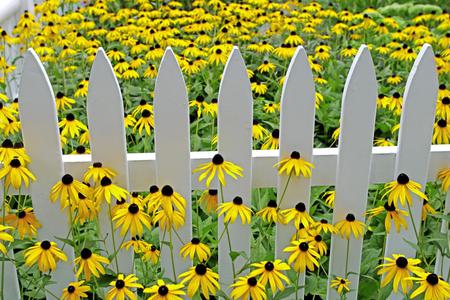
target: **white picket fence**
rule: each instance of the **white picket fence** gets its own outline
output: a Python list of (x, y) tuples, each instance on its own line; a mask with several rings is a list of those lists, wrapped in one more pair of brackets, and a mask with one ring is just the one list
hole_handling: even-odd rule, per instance
[[(286, 75), (281, 101), (280, 150), (252, 150), (252, 93), (244, 61), (237, 47), (233, 48), (223, 74), (219, 92), (218, 137), (218, 149), (225, 159), (244, 167), (244, 177), (236, 181), (229, 181), (223, 192), (227, 200), (241, 195), (247, 205), (251, 205), (251, 190), (255, 188), (284, 187), (286, 177), (279, 175), (273, 165), (293, 151), (298, 151), (315, 165), (311, 179), (291, 178), (282, 208), (293, 207), (298, 201), (309, 202), (311, 186), (335, 185), (336, 193), (333, 221), (342, 220), (350, 212), (363, 222), (369, 183), (387, 183), (403, 172), (424, 186), (427, 181), (434, 181), (439, 170), (450, 166), (450, 145), (431, 145), (438, 86), (434, 55), (430, 45), (424, 45), (416, 60), (408, 79), (404, 96), (398, 147), (372, 147), (377, 97), (377, 85), (374, 67), (368, 48), (362, 45), (354, 60), (347, 78), (342, 98), (341, 127), (338, 148), (313, 148), (315, 103), (315, 90), (312, 72), (304, 49), (300, 46), (293, 57)], [(92, 162), (99, 161), (118, 172), (116, 183), (133, 192), (148, 191), (149, 186), (169, 184), (186, 199), (191, 199), (191, 191), (206, 188), (191, 171), (198, 165), (210, 161), (215, 151), (190, 152), (189, 116), (188, 99), (184, 79), (174, 53), (168, 47), (161, 63), (154, 92), (155, 153), (128, 154), (123, 121), (124, 109), (119, 85), (109, 61), (103, 49), (99, 49), (90, 74), (87, 102), (88, 125), (91, 137), (91, 155), (62, 155), (54, 94), (44, 68), (33, 50), (26, 52), (19, 91), (21, 123), (25, 146), (32, 161), (29, 167), (38, 178), (27, 192), (31, 195), (35, 212), (43, 226), (39, 233), (40, 240), (66, 236), (69, 229), (68, 218), (61, 210), (59, 204), (51, 204), (48, 195), (51, 187), (67, 172), (79, 178)], [(415, 250), (404, 241), (416, 241), (410, 219), (408, 229), (399, 235), (393, 230), (387, 239), (386, 254), (401, 253), (415, 257)], [(74, 254), (70, 247), (65, 247), (70, 263), (60, 263), (51, 278), (57, 283), (48, 287), (52, 293), (59, 295), (68, 282), (74, 280), (73, 264)], [(329, 275), (344, 276), (346, 247), (346, 242), (337, 236), (332, 237)], [(230, 225), (231, 242), (234, 251), (250, 252), (250, 226), (237, 223)], [(219, 273), (224, 289), (232, 282), (232, 272), (227, 244), (222, 240), (219, 246)], [(5, 299), (20, 299), (19, 288), (14, 265), (7, 263)], [(294, 229), (292, 226), (277, 226), (276, 256), (284, 258), (283, 248), (288, 245)], [(351, 239), (349, 272), (359, 273), (361, 260), (362, 240)], [(187, 201), (186, 224), (179, 232), (183, 241), (190, 241), (192, 232), (191, 202)], [(125, 273), (132, 272), (131, 252), (119, 252), (120, 270)], [(422, 200), (415, 198), (412, 210), (416, 226), (420, 226)], [(103, 208), (100, 219), (102, 233), (111, 237), (107, 210)], [(357, 299), (358, 275), (349, 275), (353, 290), (347, 299)], [(181, 273), (189, 267), (189, 262), (176, 255), (176, 273)], [(171, 270), (167, 246), (162, 246), (162, 268)], [(448, 276), (450, 261), (445, 258), (443, 277)], [(328, 287), (328, 299), (338, 299), (337, 293)], [(237, 270), (243, 265), (244, 259), (239, 257), (235, 262)], [(175, 254), (182, 246), (175, 240)], [(450, 201), (447, 196), (446, 208), (449, 212)], [(391, 295), (391, 299), (401, 299), (400, 295)], [(224, 228), (220, 219), (219, 233)], [(447, 233), (446, 223), (441, 229)], [(442, 258), (437, 254), (438, 266)], [(297, 293), (303, 297), (303, 288)], [(107, 242), (108, 251), (113, 246)]]

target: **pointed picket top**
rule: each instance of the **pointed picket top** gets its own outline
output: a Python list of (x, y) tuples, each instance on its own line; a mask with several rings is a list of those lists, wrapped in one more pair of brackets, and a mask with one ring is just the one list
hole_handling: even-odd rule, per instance
[[(128, 189), (129, 184), (128, 179), (128, 174), (127, 153), (124, 120), (124, 112), (121, 91), (110, 62), (102, 48), (99, 48), (96, 57), (92, 66), (89, 81), (87, 104), (87, 114), (89, 127), (92, 162), (101, 162), (103, 166), (110, 168), (116, 172), (117, 176), (112, 179), (113, 183), (118, 185), (123, 188)], [(115, 242), (112, 237), (111, 226), (111, 218), (108, 205), (105, 201), (102, 205), (99, 217), (101, 236), (106, 237), (106, 247), (109, 253), (113, 253), (117, 249), (122, 238), (117, 230), (115, 233)], [(128, 252), (124, 250), (120, 250), (117, 256), (119, 271), (125, 273), (132, 273), (132, 251)], [(110, 266), (117, 271), (117, 266), (113, 260)], [(116, 204), (114, 198), (111, 207)]]
[[(346, 219), (347, 214), (353, 214), (356, 220), (364, 222), (363, 214), (366, 210), (372, 154), (372, 149), (376, 111), (377, 89), (377, 82), (373, 62), (367, 45), (361, 45), (348, 74), (343, 93), (342, 101), (340, 133), (338, 147), (338, 156), (336, 182), (336, 191), (333, 215), (333, 224)], [(353, 236), (349, 242), (337, 235), (333, 235), (330, 250), (330, 268), (328, 282), (328, 299), (335, 299), (339, 298), (336, 290), (330, 288), (330, 281), (336, 276), (348, 278), (352, 282), (351, 287), (352, 291), (347, 295), (347, 299), (357, 299), (357, 295), (362, 247), (362, 236), (357, 241)], [(346, 260), (347, 246), (349, 246), (349, 258), (346, 269)], [(354, 273), (348, 276), (350, 272)]]
[[(237, 180), (227, 177), (227, 185), (223, 187), (224, 201), (229, 203), (237, 196), (241, 197), (246, 206), (251, 207), (252, 161), (252, 132), (253, 104), (251, 88), (244, 61), (238, 48), (234, 46), (232, 51), (225, 67), (219, 90), (218, 105), (218, 149), (223, 158), (243, 168), (243, 176)], [(229, 229), (231, 240), (232, 250), (238, 252), (244, 251), (248, 256), (250, 252), (250, 226), (242, 223), (238, 218), (234, 224), (230, 224)], [(233, 281), (233, 276), (230, 252), (226, 236), (219, 244), (219, 273), (223, 287), (228, 287)], [(246, 263), (244, 257), (240, 256), (234, 262), (237, 271)], [(219, 220), (219, 236), (224, 229), (223, 216)]]
[[(192, 232), (191, 211), (191, 176), (190, 153), (190, 131), (188, 99), (185, 82), (180, 68), (174, 53), (169, 46), (165, 52), (160, 65), (155, 85), (154, 100), (155, 147), (156, 165), (156, 182), (160, 189), (165, 185), (169, 185), (186, 200), (186, 206), (185, 225), (177, 230), (183, 242), (188, 243), (191, 239)], [(179, 254), (182, 243), (174, 237), (173, 240), (176, 274), (186, 271), (190, 265), (189, 261), (182, 258)], [(161, 262), (166, 277), (173, 278), (172, 266), (168, 247), (161, 244)], [(169, 242), (169, 234), (160, 233), (161, 237), (165, 236), (164, 241)]]
[[(49, 196), (52, 186), (60, 180), (64, 173), (55, 99), (50, 82), (43, 66), (34, 50), (29, 49), (25, 55), (19, 94), (20, 108), (19, 112), (25, 148), (31, 159), (29, 167), (37, 180), (31, 184), (30, 193), (35, 213), (42, 226), (38, 233), (40, 241), (47, 240), (56, 242), (61, 248), (64, 244), (55, 237), (66, 237), (69, 231), (68, 215), (61, 211), (60, 203), (50, 203)], [(74, 276), (71, 263), (75, 257), (72, 248), (67, 246), (63, 249), (68, 258), (68, 263), (59, 263), (57, 268), (52, 277), (57, 283), (48, 286), (49, 292), (60, 295), (61, 291), (69, 282), (74, 280)]]
[[(432, 138), (438, 88), (438, 83), (437, 72), (434, 59), (434, 54), (430, 45), (425, 44), (422, 48), (415, 61), (408, 78), (405, 89), (398, 141), (398, 147), (395, 165), (394, 181), (400, 173), (405, 173), (412, 180), (422, 185), (422, 190), (424, 192), (427, 176), (429, 156)], [(417, 241), (412, 223), (413, 219), (417, 230), (420, 231), (421, 219), (421, 212), (423, 200), (413, 194), (413, 205), (411, 206), (412, 216), (407, 218), (408, 225), (408, 229), (398, 233), (394, 230), (387, 236), (385, 256), (390, 257), (395, 253), (401, 253), (408, 257), (415, 257), (416, 251), (408, 242), (416, 243)], [(399, 295), (391, 295), (391, 299), (401, 299)], [(399, 202), (399, 208), (408, 211), (408, 207), (402, 207)]]
[[(281, 98), (280, 127), (280, 149), (279, 160), (289, 158), (293, 151), (298, 152), (302, 158), (309, 162), (312, 162), (312, 154), (314, 133), (315, 113), (315, 86), (312, 72), (305, 49), (302, 47), (298, 47), (290, 63), (283, 86)], [(278, 182), (277, 203), (281, 203), (281, 209), (294, 208), (298, 202), (303, 202), (308, 210), (310, 194), (311, 178), (306, 178), (302, 176), (298, 177), (293, 173), (289, 179), (289, 175), (283, 174), (278, 177)], [(287, 253), (283, 252), (284, 248), (290, 245), (291, 240), (296, 231), (292, 224), (285, 225), (277, 224), (276, 243), (276, 256), (279, 258), (288, 258)], [(304, 295), (304, 289), (298, 289), (298, 299), (302, 299)], [(299, 285), (304, 285), (305, 276), (300, 276)], [(286, 188), (287, 179), (290, 180)], [(283, 191), (285, 191), (282, 202)]]

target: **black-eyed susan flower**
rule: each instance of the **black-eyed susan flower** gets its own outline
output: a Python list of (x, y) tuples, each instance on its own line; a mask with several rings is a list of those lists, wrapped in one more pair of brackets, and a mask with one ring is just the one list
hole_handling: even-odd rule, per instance
[(150, 215), (151, 212), (152, 214), (159, 208), (160, 204), (159, 202), (160, 198), (160, 193), (161, 193), (158, 186), (154, 185), (151, 185), (149, 189), (149, 194), (143, 199), (143, 203), (147, 205), (147, 211)]
[(124, 116), (124, 124), (125, 128), (130, 128), (135, 126), (133, 125), (135, 125), (137, 121), (136, 120), (132, 115), (125, 113)]
[(266, 222), (271, 223), (275, 223), (279, 222), (283, 224), (285, 223), (284, 217), (283, 215), (277, 207), (277, 203), (276, 200), (269, 200), (267, 207), (263, 208), (255, 214), (260, 217)]
[(134, 253), (145, 253), (151, 246), (152, 245), (142, 239), (138, 236), (132, 236), (130, 240), (123, 243), (122, 242), (121, 248), (125, 248), (127, 251), (132, 247), (133, 247)]
[(74, 115), (72, 113), (68, 113), (70, 114), (67, 114), (65, 119), (64, 119), (58, 123), (59, 127), (62, 128), (61, 135), (65, 137), (69, 136), (72, 138), (78, 137), (80, 134), (80, 130), (88, 131), (87, 130), (89, 129), (83, 123), (76, 119)]
[(205, 163), (198, 166), (193, 172), (203, 172), (199, 177), (199, 183), (205, 179), (206, 179), (206, 186), (209, 188), (212, 180), (217, 177), (221, 185), (226, 186), (225, 175), (226, 174), (237, 180), (237, 176), (242, 177), (243, 175), (243, 169), (231, 162), (224, 160), (223, 156), (219, 154), (215, 154), (212, 159), (210, 163)]
[(442, 99), (438, 100), (436, 108), (436, 115), (440, 117), (445, 120), (449, 120), (450, 118), (450, 97), (443, 97)]
[(219, 49), (215, 49), (212, 53), (211, 52), (208, 58), (208, 62), (211, 64), (219, 65), (221, 64), (225, 64), (228, 58), (228, 56), (222, 49), (218, 48)]
[(87, 281), (89, 281), (91, 277), (91, 274), (98, 278), (103, 274), (105, 274), (105, 270), (102, 264), (108, 265), (111, 262), (106, 258), (94, 253), (88, 248), (83, 248), (80, 253), (79, 257), (75, 258), (74, 264), (79, 266), (75, 276), (79, 277), (82, 273)]
[(323, 194), (323, 198), (325, 202), (328, 206), (332, 208), (334, 207), (334, 203), (335, 197), (336, 192), (334, 190), (332, 191), (328, 191)]
[(271, 134), (267, 136), (261, 148), (263, 150), (274, 150), (278, 149), (279, 145), (279, 131), (278, 129), (274, 129)]
[(155, 245), (150, 245), (150, 246), (144, 254), (143, 259), (147, 261), (151, 261), (154, 265), (155, 264), (158, 262), (160, 254), (160, 252)]
[(141, 209), (137, 204), (133, 203), (128, 205), (125, 207), (117, 210), (114, 215), (112, 219), (115, 223), (115, 229), (121, 227), (120, 234), (123, 236), (130, 230), (132, 236), (138, 235), (142, 236), (143, 232), (143, 225), (149, 229), (151, 228), (150, 216)]
[(217, 210), (219, 216), (224, 215), (224, 222), (227, 223), (229, 222), (234, 223), (239, 215), (243, 224), (247, 223), (250, 224), (251, 220), (251, 209), (247, 207), (247, 206), (243, 204), (243, 199), (237, 195), (232, 202), (228, 202), (220, 204)]
[(255, 277), (249, 276), (239, 277), (236, 282), (231, 285), (232, 289), (230, 295), (233, 300), (245, 300), (249, 299), (259, 300), (263, 300), (267, 299), (267, 295), (266, 295), (264, 287)]
[[(8, 230), (13, 230), (14, 228), (10, 226), (5, 226), (0, 224), (0, 241), (2, 241), (13, 242), (14, 240), (13, 236), (5, 231)], [(5, 256), (7, 252), (7, 250), (4, 244), (2, 243), (0, 243), (0, 250)]]
[(296, 177), (301, 175), (307, 178), (311, 177), (311, 170), (315, 166), (301, 157), (299, 152), (293, 151), (289, 158), (283, 159), (273, 166), (278, 168), (280, 175), (284, 173), (288, 175), (294, 174)]
[(55, 99), (56, 103), (56, 106), (57, 110), (62, 110), (71, 109), (73, 104), (75, 104), (76, 103), (74, 99), (68, 97), (63, 93), (62, 92), (58, 92)]
[(151, 294), (148, 300), (180, 300), (184, 299), (181, 296), (185, 295), (185, 292), (181, 289), (185, 288), (183, 284), (167, 284), (162, 280), (157, 280), (157, 284), (149, 288), (145, 288), (143, 292)]
[(35, 176), (24, 166), (26, 164), (22, 158), (16, 157), (10, 161), (0, 169), (0, 179), (4, 179), (4, 183), (7, 190), (11, 185), (17, 190), (21, 189), (22, 183), (26, 187), (28, 187), (30, 182), (36, 180)]
[(209, 104), (207, 102), (205, 105), (204, 109), (204, 113), (211, 116), (212, 118), (216, 118), (217, 117), (218, 109), (218, 100), (217, 98), (213, 98)]
[(208, 261), (207, 260), (210, 255), (211, 255), (211, 251), (207, 245), (202, 243), (201, 243), (199, 239), (194, 237), (191, 241), (183, 246), (180, 250), (180, 255), (181, 255), (185, 258), (189, 255), (190, 259), (194, 261), (194, 257), (197, 257), (200, 262)]
[(267, 92), (268, 88), (267, 85), (261, 82), (252, 82), (251, 85), (251, 90), (257, 94), (262, 95), (263, 95)]
[(130, 300), (137, 300), (137, 296), (130, 288), (136, 288), (143, 289), (143, 286), (141, 284), (137, 283), (138, 279), (134, 274), (130, 274), (125, 277), (124, 274), (118, 274), (116, 281), (111, 281), (109, 285), (112, 287), (108, 291), (105, 298), (107, 300), (115, 300), (113, 299), (121, 300), (126, 299), (127, 296)]
[(302, 202), (298, 202), (294, 208), (284, 210), (281, 212), (283, 216), (286, 223), (288, 223), (294, 220), (295, 228), (299, 228), (300, 224), (307, 228), (312, 224), (314, 223), (314, 221), (309, 214), (306, 209), (306, 205)]
[(17, 154), (13, 147), (13, 144), (11, 140), (9, 139), (5, 139), (2, 143), (0, 149), (0, 162), (4, 163), (6, 162), (10, 162)]
[(387, 81), (387, 83), (396, 85), (402, 82), (402, 77), (396, 74), (392, 74), (392, 75), (388, 77), (386, 81)]
[(204, 210), (209, 213), (215, 212), (218, 206), (218, 190), (216, 189), (210, 189), (205, 191), (204, 191), (198, 201)]
[(424, 199), (423, 202), (421, 214), (421, 217), (422, 221), (425, 221), (427, 217), (428, 214), (436, 214), (436, 210), (429, 204), (429, 201)]
[(400, 232), (401, 228), (407, 229), (408, 227), (407, 222), (405, 218), (409, 214), (405, 211), (397, 208), (392, 204), (388, 204), (387, 201), (384, 206), (376, 207), (368, 210), (365, 214), (369, 216), (369, 220), (374, 217), (382, 213), (386, 212), (385, 223), (385, 228), (387, 233), (390, 233), (391, 226), (391, 222), (393, 221), (397, 232)]
[(259, 121), (255, 119), (254, 121), (253, 119), (252, 133), (253, 139), (257, 140), (261, 140), (265, 138), (265, 137), (268, 133), (267, 129), (266, 129), (261, 125)]
[(358, 51), (358, 49), (354, 48), (351, 46), (347, 46), (347, 47), (341, 50), (340, 54), (344, 57), (351, 57), (356, 55)]
[(450, 298), (450, 284), (446, 282), (443, 278), (433, 273), (423, 272), (419, 272), (416, 277), (410, 279), (419, 283), (419, 287), (410, 295), (411, 299), (421, 294), (425, 293), (424, 300), (446, 300)]
[(322, 256), (326, 255), (327, 251), (328, 251), (328, 247), (327, 245), (318, 231), (314, 229), (308, 229), (305, 236), (300, 235), (299, 233), (299, 238), (301, 239), (305, 239), (309, 244), (311, 246)]
[(440, 170), (437, 176), (438, 179), (441, 180), (442, 184), (442, 189), (445, 191), (447, 191), (450, 186), (450, 168), (446, 168), (448, 169), (444, 169)]
[(94, 191), (94, 198), (97, 203), (99, 203), (105, 200), (106, 200), (109, 205), (110, 202), (112, 197), (113, 197), (117, 200), (118, 199), (126, 199), (129, 194), (126, 190), (112, 183), (111, 179), (109, 177), (105, 176), (100, 180), (100, 185), (97, 186)]
[(184, 225), (185, 220), (184, 217), (185, 217), (183, 213), (179, 211), (175, 210), (174, 210), (172, 214), (168, 215), (170, 214), (165, 210), (164, 209), (157, 211), (153, 219), (153, 223), (158, 223), (160, 228), (164, 230), (170, 230), (173, 226), (176, 230), (177, 229)]
[(151, 133), (151, 128), (155, 127), (154, 126), (154, 119), (150, 111), (146, 109), (142, 111), (141, 118), (140, 117), (133, 128), (133, 132), (136, 132), (136, 128), (141, 136), (142, 134), (142, 132), (144, 128), (146, 132), (149, 137)]
[(289, 35), (284, 41), (285, 44), (292, 46), (296, 46), (300, 45), (304, 43), (303, 39), (298, 35), (296, 31), (291, 31)]
[(37, 236), (37, 229), (41, 228), (42, 226), (37, 219), (34, 213), (32, 208), (28, 207), (20, 210), (16, 213), (8, 214), (5, 218), (5, 222), (16, 229), (19, 235), (19, 238), (22, 239), (26, 236), (32, 238)]
[(171, 218), (175, 208), (184, 215), (185, 213), (186, 200), (169, 185), (162, 186), (161, 192), (156, 194), (153, 200), (155, 209), (161, 207), (167, 214)]
[(261, 65), (257, 67), (257, 71), (258, 71), (262, 73), (268, 73), (273, 72), (276, 68), (275, 64), (272, 63), (265, 59)]
[(283, 272), (290, 269), (289, 265), (278, 259), (274, 261), (264, 261), (257, 263), (252, 264), (256, 269), (251, 272), (250, 276), (258, 278), (259, 276), (259, 282), (265, 287), (269, 283), (273, 294), (275, 294), (277, 290), (283, 291), (286, 285), (291, 284), (288, 278)]
[(16, 117), (14, 115), (14, 111), (10, 108), (6, 106), (2, 103), (0, 101), (0, 124), (5, 124), (9, 122), (8, 120), (11, 120), (16, 121)]
[(89, 182), (92, 178), (93, 182), (97, 184), (100, 183), (100, 182), (103, 177), (114, 178), (117, 174), (112, 170), (108, 168), (103, 166), (101, 162), (94, 162), (88, 169), (84, 175), (83, 177), (83, 181), (85, 182)]
[(387, 285), (391, 282), (393, 282), (393, 289), (394, 293), (398, 293), (399, 286), (401, 286), (402, 291), (405, 295), (412, 288), (413, 284), (412, 280), (410, 278), (414, 272), (414, 275), (421, 271), (421, 268), (417, 266), (422, 262), (418, 259), (408, 258), (403, 255), (399, 254), (393, 254), (393, 258), (385, 257), (385, 263), (378, 266), (379, 270), (378, 269), (377, 274), (385, 276), (381, 282), (381, 288)]
[(439, 119), (434, 125), (434, 130), (432, 138), (432, 142), (436, 144), (449, 144), (450, 142), (450, 127), (448, 126), (447, 125), (447, 121), (443, 119)]
[(75, 204), (79, 199), (78, 195), (79, 193), (83, 195), (89, 195), (90, 192), (89, 187), (79, 181), (75, 180), (70, 174), (65, 174), (60, 181), (57, 182), (52, 188), (50, 194), (50, 199), (53, 203), (59, 199), (63, 208), (67, 207), (70, 204)]
[(45, 240), (41, 242), (37, 242), (32, 246), (25, 250), (24, 254), (25, 260), (25, 265), (31, 267), (37, 263), (38, 267), (41, 272), (46, 272), (50, 270), (52, 271), (56, 270), (58, 260), (67, 261), (67, 256), (58, 248), (56, 243)]
[(405, 206), (407, 201), (409, 205), (412, 205), (412, 197), (411, 192), (422, 198), (428, 200), (428, 198), (421, 190), (422, 186), (418, 183), (413, 181), (404, 173), (400, 173), (397, 177), (397, 179), (385, 185), (385, 189), (387, 190), (383, 196), (383, 197), (388, 194), (388, 201), (389, 205), (393, 204), (396, 207), (398, 207), (398, 201), (400, 201), (401, 205)]
[(287, 247), (282, 251), (287, 252), (291, 252), (291, 253), (288, 259), (288, 263), (290, 264), (294, 263), (292, 268), (297, 272), (305, 272), (306, 268), (311, 271), (314, 271), (315, 267), (313, 266), (319, 267), (319, 263), (318, 260), (320, 256), (313, 247), (309, 246), (309, 244), (305, 241), (300, 240), (298, 241), (292, 241), (290, 246)]
[(358, 220), (356, 220), (355, 216), (351, 213), (349, 213), (344, 220), (340, 221), (335, 224), (335, 227), (337, 231), (342, 237), (347, 239), (348, 241), (353, 233), (354, 239), (358, 239), (364, 235), (365, 224), (362, 222)]
[(189, 107), (195, 107), (197, 112), (197, 118), (200, 118), (202, 114), (203, 110), (207, 105), (205, 101), (205, 98), (201, 95), (200, 95), (195, 98), (195, 99), (190, 101), (189, 103)]
[(141, 101), (140, 99), (139, 105), (135, 108), (134, 108), (132, 112), (132, 116), (135, 117), (140, 113), (142, 114), (144, 110), (146, 110), (153, 114), (153, 106), (146, 101), (147, 100), (142, 99)]
[(351, 283), (347, 278), (344, 278), (336, 276), (335, 279), (331, 280), (331, 284), (330, 287), (336, 289), (336, 290), (338, 293), (340, 295), (344, 294), (350, 291), (350, 287)]
[(321, 219), (319, 222), (315, 222), (312, 226), (319, 234), (322, 232), (326, 233), (330, 232), (331, 233), (336, 233), (336, 228), (325, 219)]
[(73, 221), (83, 224), (87, 221), (93, 221), (97, 216), (99, 210), (99, 206), (89, 197), (83, 195), (83, 194), (79, 193), (78, 196), (78, 201), (77, 201), (71, 205), (72, 213), (76, 214), (75, 215), (75, 220)]
[(209, 299), (210, 295), (216, 295), (216, 291), (220, 288), (218, 281), (220, 276), (214, 272), (204, 264), (200, 263), (193, 267), (189, 268), (189, 270), (179, 275), (179, 278), (183, 278), (180, 284), (187, 284), (187, 296), (191, 297), (199, 291), (207, 299)]
[(91, 290), (89, 286), (84, 284), (85, 281), (81, 280), (82, 281), (74, 282), (70, 282), (68, 286), (67, 287), (63, 289), (62, 295), (60, 299), (63, 300), (79, 300), (83, 298), (88, 298), (88, 296), (87, 292), (90, 292)]
[(263, 111), (268, 114), (273, 114), (279, 111), (279, 106), (278, 104), (273, 102), (269, 102), (264, 104)]

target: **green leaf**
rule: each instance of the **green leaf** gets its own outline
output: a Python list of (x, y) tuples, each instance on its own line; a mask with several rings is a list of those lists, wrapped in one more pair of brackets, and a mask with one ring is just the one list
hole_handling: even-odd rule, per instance
[(239, 252), (235, 251), (231, 251), (229, 254), (233, 262), (240, 256), (247, 260), (249, 260), (248, 256), (245, 251), (241, 251)]

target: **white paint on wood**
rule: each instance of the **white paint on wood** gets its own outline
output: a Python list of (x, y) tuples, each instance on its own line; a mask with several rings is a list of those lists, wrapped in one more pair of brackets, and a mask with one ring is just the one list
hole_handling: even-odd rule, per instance
[[(43, 66), (35, 52), (31, 49), (26, 52), (19, 93), (20, 111), (19, 111), (25, 148), (31, 159), (29, 169), (35, 176), (37, 180), (31, 184), (30, 193), (35, 213), (42, 226), (38, 233), (39, 241), (46, 240), (55, 241), (61, 249), (64, 244), (55, 237), (65, 238), (69, 232), (68, 215), (60, 210), (60, 202), (50, 203), (49, 196), (52, 186), (58, 182), (64, 174), (55, 100), (50, 82)], [(74, 257), (73, 249), (69, 245), (65, 245), (64, 250), (68, 258), (68, 262), (58, 263), (56, 271), (52, 273), (52, 278), (56, 283), (48, 286), (48, 290), (53, 294), (60, 295), (63, 289), (69, 282), (74, 280), (72, 265)]]
[[(186, 208), (185, 225), (177, 230), (183, 242), (187, 244), (191, 239), (192, 230), (191, 201), (191, 179), (190, 146), (189, 117), (188, 99), (184, 79), (176, 58), (170, 46), (163, 56), (156, 80), (154, 106), (155, 120), (155, 149), (156, 169), (156, 182), (160, 189), (165, 185), (169, 185), (186, 199)], [(173, 233), (174, 258), (176, 269), (176, 274), (186, 271), (191, 264), (189, 260), (184, 260), (179, 253), (182, 244)], [(169, 247), (162, 245), (161, 263), (167, 277), (173, 278)], [(165, 241), (169, 241), (169, 234), (165, 233)], [(155, 181), (149, 181), (147, 188)], [(162, 231), (160, 237), (164, 236)]]
[[(450, 270), (450, 260), (447, 256), (443, 256), (439, 249), (438, 250), (436, 256), (435, 273), (440, 275), (444, 278), (448, 278)], [(448, 228), (448, 226), (449, 226), (447, 221), (443, 220), (441, 228), (441, 232), (447, 235), (447, 240), (449, 240), (450, 238), (450, 232)], [(446, 214), (450, 213), (450, 193), (447, 192), (447, 194), (445, 202), (444, 214)]]
[[(311, 70), (306, 52), (303, 47), (298, 47), (292, 59), (288, 69), (283, 87), (281, 99), (280, 132), (280, 141), (279, 160), (289, 158), (293, 151), (299, 152), (301, 157), (307, 161), (312, 162), (315, 114), (315, 90), (312, 71)], [(289, 179), (289, 175), (284, 174), (279, 176), (277, 187), (277, 203), (280, 203), (283, 192), (286, 189), (280, 208), (283, 209), (293, 208), (299, 202), (304, 202), (308, 210), (309, 208), (311, 178), (298, 177), (293, 173)], [(287, 258), (288, 254), (282, 251), (285, 247), (289, 246), (292, 237), (296, 231), (295, 225), (291, 223), (287, 225), (277, 224), (276, 243), (276, 256), (282, 258)], [(304, 289), (299, 289), (297, 293), (300, 300), (304, 295)], [(304, 274), (302, 274), (299, 283), (300, 286), (304, 285), (305, 279)], [(290, 180), (286, 188), (287, 179)]]
[[(243, 168), (243, 177), (237, 180), (227, 177), (227, 183), (223, 190), (224, 202), (230, 202), (237, 196), (241, 196), (246, 206), (251, 207), (252, 161), (252, 121), (253, 105), (251, 88), (244, 61), (238, 48), (234, 47), (226, 64), (219, 90), (218, 103), (219, 107), (218, 126), (218, 149), (223, 158)], [(243, 251), (250, 256), (250, 228), (248, 224), (243, 225), (240, 218), (235, 223), (228, 226), (231, 239), (232, 250), (239, 252)], [(228, 286), (233, 282), (232, 266), (226, 233), (219, 245), (219, 273), (224, 290), (228, 290)], [(240, 256), (234, 262), (236, 271), (240, 270), (245, 263), (245, 259)], [(219, 235), (224, 231), (223, 215), (219, 220)]]
[[(339, 138), (336, 184), (336, 193), (333, 214), (333, 223), (344, 220), (349, 213), (353, 214), (357, 220), (364, 222), (363, 214), (366, 210), (372, 153), (372, 148), (376, 110), (377, 88), (376, 76), (372, 59), (368, 47), (363, 44), (359, 49), (350, 69), (343, 92), (341, 115), (341, 132)], [(347, 263), (347, 275), (346, 271), (346, 254), (348, 241), (336, 235), (333, 235), (330, 249), (331, 253), (327, 297), (331, 299), (339, 299), (336, 291), (330, 288), (330, 281), (336, 276), (347, 278), (352, 282), (351, 287), (352, 291), (347, 295), (347, 299), (357, 299), (357, 293), (359, 281), (359, 275), (348, 275), (349, 272), (359, 273), (363, 238), (356, 239), (352, 237), (349, 242), (349, 259)]]
[[(110, 62), (102, 48), (101, 47), (98, 51), (91, 70), (87, 101), (87, 114), (90, 133), (91, 158), (92, 162), (100, 162), (106, 167), (110, 168), (116, 172), (117, 176), (112, 179), (113, 183), (127, 190), (129, 186), (128, 175), (127, 153), (124, 122), (124, 112), (121, 92)], [(120, 234), (118, 230), (113, 233), (111, 231), (111, 218), (108, 204), (104, 201), (101, 206), (101, 210), (99, 215), (100, 231), (101, 238), (106, 238), (106, 248), (109, 254), (113, 253), (118, 249), (123, 238)], [(120, 272), (127, 274), (132, 272), (132, 263), (133, 251), (120, 250), (117, 255), (117, 259)], [(111, 269), (116, 270), (115, 258), (111, 263)], [(116, 199), (111, 199), (111, 207), (114, 207)], [(112, 233), (115, 237), (113, 242)]]
[[(422, 48), (414, 63), (406, 84), (403, 100), (403, 108), (400, 123), (400, 127), (397, 153), (393, 180), (396, 180), (399, 173), (404, 173), (408, 175), (410, 179), (421, 184), (424, 191), (427, 177), (428, 161), (433, 130), (438, 86), (437, 72), (434, 60), (434, 54), (430, 45), (425, 44)], [(417, 243), (412, 222), (413, 219), (418, 232), (420, 231), (421, 219), (421, 212), (423, 200), (413, 194), (412, 216), (407, 217), (408, 227), (407, 231), (403, 229), (399, 234), (393, 229), (387, 237), (386, 243), (385, 256), (390, 257), (394, 254), (403, 254), (407, 257), (416, 257), (416, 250), (405, 241)], [(392, 294), (390, 299), (402, 299), (401, 293), (396, 294)], [(407, 207), (403, 207), (398, 203), (400, 209), (407, 210)]]

